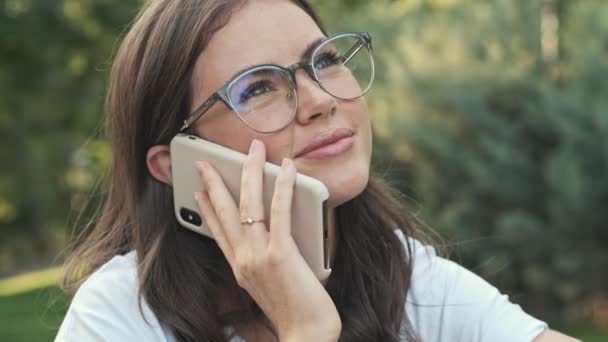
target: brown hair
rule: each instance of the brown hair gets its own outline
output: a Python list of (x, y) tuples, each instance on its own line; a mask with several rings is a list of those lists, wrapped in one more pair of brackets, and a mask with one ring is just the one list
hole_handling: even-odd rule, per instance
[[(173, 214), (173, 200), (171, 187), (155, 180), (146, 167), (146, 152), (151, 146), (169, 143), (190, 110), (193, 70), (197, 59), (215, 32), (227, 23), (231, 14), (246, 2), (242, 0), (151, 0), (146, 2), (125, 37), (115, 57), (106, 98), (107, 128), (114, 158), (107, 193), (100, 215), (94, 219), (94, 228), (72, 253), (66, 262), (62, 288), (73, 294), (89, 275), (114, 256), (135, 249), (138, 256), (139, 299), (144, 298), (160, 321), (169, 326), (180, 341), (227, 341), (223, 327), (243, 321), (263, 321), (263, 314), (246, 292), (237, 285), (227, 261), (214, 241), (180, 227)], [(410, 283), (411, 265), (407, 257), (409, 246), (404, 247), (393, 231), (398, 228), (407, 236), (421, 238), (422, 226), (406, 207), (404, 198), (373, 174), (366, 188), (359, 196), (337, 208), (336, 223), (340, 240), (337, 246), (333, 271), (325, 287), (336, 304), (342, 320), (341, 341), (398, 341), (402, 338), (415, 339), (405, 313), (405, 300)], [(242, 310), (228, 314), (220, 313), (219, 298), (234, 297)], [(319, 19), (305, 0), (292, 0), (315, 20), (321, 26)]]

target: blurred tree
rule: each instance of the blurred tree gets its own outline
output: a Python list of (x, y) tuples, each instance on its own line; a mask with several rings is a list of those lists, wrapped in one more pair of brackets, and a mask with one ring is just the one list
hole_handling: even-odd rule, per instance
[(93, 165), (98, 159), (107, 160), (97, 143), (106, 74), (114, 45), (120, 32), (134, 15), (138, 1), (110, 0), (103, 1), (69, 0), (60, 1), (6, 0), (0, 2), (0, 79), (0, 156), (3, 166), (0, 172), (0, 228), (3, 232), (0, 242), (0, 271), (5, 270), (18, 261), (22, 264), (45, 261), (31, 259), (52, 256), (65, 242), (67, 217), (70, 209), (80, 207), (81, 198), (70, 196), (75, 191), (88, 191), (98, 176)]

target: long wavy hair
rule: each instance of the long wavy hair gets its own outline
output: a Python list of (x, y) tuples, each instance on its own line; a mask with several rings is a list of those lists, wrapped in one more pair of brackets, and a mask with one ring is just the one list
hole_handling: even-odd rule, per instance
[[(61, 285), (66, 292), (73, 294), (87, 277), (115, 255), (136, 251), (140, 302), (143, 297), (159, 320), (170, 327), (179, 341), (228, 341), (224, 328), (228, 325), (245, 322), (264, 322), (264, 315), (248, 294), (238, 286), (224, 256), (214, 241), (179, 226), (173, 211), (172, 188), (151, 177), (146, 165), (146, 152), (151, 146), (170, 143), (191, 108), (194, 65), (215, 32), (226, 24), (232, 15), (247, 0), (150, 0), (145, 2), (117, 51), (111, 72), (106, 101), (106, 127), (113, 154), (106, 194), (100, 210), (91, 220), (92, 230), (76, 242), (65, 264), (65, 272)], [(385, 341), (417, 340), (405, 311), (405, 302), (410, 283), (412, 268), (408, 256), (410, 247), (401, 243), (394, 230), (399, 229), (406, 235), (426, 242), (430, 232), (407, 208), (405, 198), (372, 172), (368, 185), (360, 195), (335, 209), (336, 225), (340, 239), (337, 246), (332, 273), (325, 287), (338, 309), (342, 322), (341, 341)], [(221, 313), (220, 298), (236, 298), (240, 311)], [(323, 31), (319, 18), (305, 0), (291, 0), (311, 16)]]

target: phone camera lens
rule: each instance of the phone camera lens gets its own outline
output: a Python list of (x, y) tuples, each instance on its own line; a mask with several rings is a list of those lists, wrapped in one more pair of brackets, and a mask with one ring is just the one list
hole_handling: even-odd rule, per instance
[(191, 210), (185, 208), (181, 208), (180, 211), (180, 215), (183, 220), (189, 223), (194, 225), (199, 226), (202, 224), (202, 220), (199, 214)]

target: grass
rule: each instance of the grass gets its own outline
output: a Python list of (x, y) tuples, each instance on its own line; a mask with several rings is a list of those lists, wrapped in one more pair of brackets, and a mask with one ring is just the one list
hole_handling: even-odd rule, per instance
[(53, 286), (49, 287), (44, 287), (23, 292), (16, 293), (8, 296), (0, 296), (0, 341), (15, 342), (27, 341), (32, 342), (52, 341), (55, 336), (67, 309), (68, 303), (67, 297), (56, 287)]
[(561, 329), (553, 326), (554, 329), (562, 332), (571, 336), (577, 337), (579, 339), (585, 342), (604, 342), (608, 341), (608, 332), (602, 332), (593, 327), (589, 324), (585, 323), (580, 323), (576, 325), (567, 325)]
[[(53, 340), (62, 321), (69, 304), (68, 297), (56, 286), (60, 272), (60, 268), (53, 268), (47, 270), (29, 273), (0, 280), (0, 341), (15, 342), (40, 342)], [(578, 338), (585, 342), (603, 342), (608, 341), (608, 333), (599, 331), (584, 323), (574, 325), (558, 326), (551, 325), (552, 328)]]
[(0, 341), (9, 341), (13, 342), (28, 341), (34, 342), (43, 341), (52, 341), (67, 310), (68, 302), (67, 296), (56, 286), (61, 272), (60, 266), (39, 271), (30, 272), (6, 278), (0, 280)]

